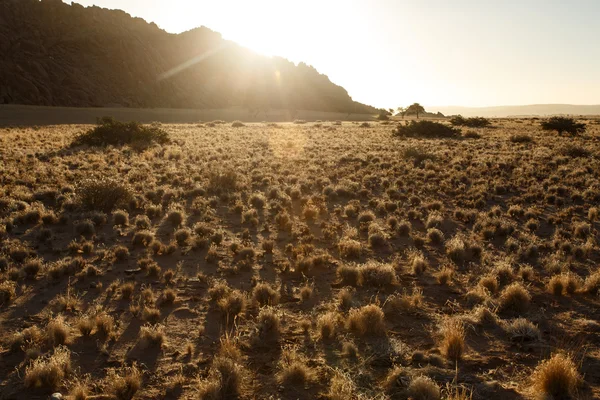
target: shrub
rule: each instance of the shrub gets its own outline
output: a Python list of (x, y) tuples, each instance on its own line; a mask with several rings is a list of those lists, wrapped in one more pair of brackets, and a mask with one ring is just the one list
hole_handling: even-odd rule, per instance
[(453, 361), (457, 361), (461, 358), (465, 348), (465, 332), (463, 324), (458, 318), (448, 318), (443, 323), (441, 329), (442, 336), (441, 349), (442, 352), (446, 358)]
[(512, 341), (529, 341), (540, 340), (541, 334), (537, 326), (528, 320), (524, 318), (518, 318), (508, 323), (505, 329), (510, 336)]
[(455, 126), (464, 126), (473, 128), (486, 127), (490, 126), (491, 122), (487, 118), (481, 117), (477, 117), (465, 118), (460, 115), (450, 118), (450, 123)]
[(246, 125), (240, 121), (237, 120), (232, 123), (232, 127), (243, 127)]
[(13, 282), (7, 281), (3, 281), (5, 282), (0, 283), (0, 306), (7, 304), (8, 304), (15, 298), (16, 292), (16, 284)]
[(93, 146), (105, 146), (109, 145), (118, 146), (135, 143), (138, 144), (148, 144), (153, 142), (164, 144), (169, 142), (169, 136), (167, 132), (156, 126), (144, 126), (137, 122), (120, 122), (115, 120), (111, 117), (102, 117), (97, 120), (97, 126), (77, 136), (72, 143), (72, 146), (86, 145)]
[(509, 138), (511, 142), (516, 143), (529, 143), (533, 141), (532, 137), (528, 135), (524, 134), (514, 134), (509, 137)]
[(347, 328), (360, 336), (373, 336), (384, 335), (386, 331), (384, 320), (384, 314), (382, 309), (377, 305), (371, 304), (362, 307), (359, 309), (354, 309), (350, 311), (347, 321)]
[(565, 117), (553, 117), (545, 121), (542, 121), (541, 126), (543, 130), (548, 131), (557, 131), (560, 135), (564, 132), (574, 135), (585, 132), (586, 128), (586, 124), (576, 122), (573, 118)]
[(255, 302), (261, 306), (267, 305), (272, 306), (277, 305), (279, 301), (279, 293), (267, 283), (260, 283), (254, 287), (252, 295)]
[(136, 392), (140, 389), (142, 382), (142, 373), (136, 365), (134, 365), (127, 369), (124, 376), (117, 375), (114, 370), (109, 373), (109, 379), (107, 380), (109, 383), (109, 392), (113, 393), (117, 400), (129, 400), (133, 398)]
[(25, 386), (33, 388), (44, 388), (52, 390), (57, 389), (63, 379), (67, 377), (71, 370), (70, 351), (65, 347), (62, 346), (54, 350), (52, 355), (34, 360), (25, 370)]
[(430, 378), (426, 376), (419, 376), (414, 378), (409, 385), (408, 390), (411, 399), (416, 400), (437, 400), (441, 399), (440, 389), (436, 383)]
[(586, 158), (590, 156), (591, 155), (590, 151), (583, 147), (571, 144), (567, 144), (564, 146), (559, 150), (561, 155), (573, 158)]
[(99, 179), (87, 179), (80, 182), (76, 190), (79, 201), (82, 207), (91, 211), (98, 211), (109, 212), (118, 206), (126, 206), (133, 197), (132, 189), (128, 185), (106, 177)]
[(290, 351), (288, 350), (283, 353), (279, 362), (280, 370), (277, 376), (279, 383), (286, 387), (293, 386), (301, 386), (313, 379), (313, 372), (307, 364), (303, 357), (302, 357), (294, 351)]
[(565, 399), (572, 398), (575, 394), (577, 386), (581, 378), (578, 373), (576, 365), (571, 358), (566, 355), (560, 354), (556, 354), (551, 359), (544, 361), (537, 366), (532, 376), (533, 387), (536, 392), (550, 396), (554, 399)]
[(398, 125), (395, 131), (393, 131), (393, 136), (404, 137), (433, 138), (451, 138), (459, 136), (462, 130), (441, 123), (423, 120), (424, 121), (412, 121), (407, 125)]
[(531, 299), (531, 296), (527, 290), (519, 283), (513, 283), (504, 289), (500, 296), (500, 309), (503, 311), (513, 311), (519, 313), (526, 311), (529, 307)]
[(421, 146), (409, 146), (402, 149), (401, 154), (403, 158), (408, 159), (412, 159), (415, 166), (422, 164), (426, 160), (435, 160), (436, 158), (435, 154), (429, 152), (428, 150)]

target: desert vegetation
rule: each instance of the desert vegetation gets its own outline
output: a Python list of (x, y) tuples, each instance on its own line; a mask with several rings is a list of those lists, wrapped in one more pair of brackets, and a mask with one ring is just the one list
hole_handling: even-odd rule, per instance
[(587, 131), (566, 137), (534, 119), (496, 119), (483, 123), (432, 122), (421, 118), (406, 124), (397, 117), (367, 123), (298, 121), (278, 124), (216, 121), (192, 125), (138, 124), (102, 119), (99, 124), (2, 129), (0, 138), (0, 398), (47, 398), (55, 391), (72, 398), (157, 399), (263, 399), (592, 399), (600, 397), (600, 258), (598, 242), (600, 187), (600, 125), (586, 120)]

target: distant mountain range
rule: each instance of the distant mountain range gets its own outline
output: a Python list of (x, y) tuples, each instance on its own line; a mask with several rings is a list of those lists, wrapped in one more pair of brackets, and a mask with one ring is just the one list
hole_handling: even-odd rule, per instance
[(580, 105), (558, 104), (538, 104), (534, 105), (510, 106), (478, 107), (462, 107), (456, 106), (434, 107), (426, 107), (428, 112), (440, 112), (446, 116), (459, 114), (468, 117), (476, 116), (489, 117), (529, 116), (567, 115), (600, 115), (600, 105)]
[(258, 112), (269, 108), (292, 110), (305, 110), (376, 114), (376, 108), (353, 101), (346, 90), (312, 67), (303, 63), (297, 65), (282, 58), (262, 56), (222, 38), (220, 34), (203, 27), (179, 34), (171, 34), (139, 18), (134, 18), (122, 11), (66, 4), (59, 0), (0, 0), (0, 104), (14, 104), (79, 107), (118, 107), (216, 109), (239, 106)]

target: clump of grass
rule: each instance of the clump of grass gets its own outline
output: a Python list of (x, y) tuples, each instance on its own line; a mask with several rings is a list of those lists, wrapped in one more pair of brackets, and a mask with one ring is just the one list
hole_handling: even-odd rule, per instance
[(11, 303), (11, 301), (15, 298), (16, 294), (16, 283), (9, 281), (5, 281), (0, 283), (0, 307)]
[(144, 126), (137, 122), (123, 122), (117, 121), (111, 117), (102, 117), (97, 120), (97, 126), (87, 131), (76, 136), (72, 143), (72, 146), (88, 145), (89, 146), (121, 146), (127, 144), (149, 144), (153, 142), (160, 144), (164, 144), (169, 142), (169, 134), (165, 131), (157, 126)]
[(378, 287), (393, 285), (397, 282), (396, 273), (393, 266), (389, 264), (380, 263), (372, 261), (360, 267), (360, 282), (367, 285)]
[(237, 399), (241, 395), (244, 382), (244, 372), (242, 367), (239, 363), (232, 359), (224, 356), (219, 356), (214, 359), (210, 369), (208, 378), (200, 384), (200, 399)]
[(463, 322), (457, 318), (448, 318), (443, 321), (441, 328), (441, 332), (442, 340), (440, 344), (442, 354), (448, 359), (455, 362), (461, 359), (465, 349), (465, 331)]
[(163, 326), (157, 325), (151, 325), (149, 326), (141, 326), (139, 334), (139, 343), (142, 348), (155, 347), (161, 348), (164, 343), (166, 338)]
[(84, 208), (91, 211), (98, 211), (109, 212), (119, 206), (126, 206), (133, 198), (133, 191), (130, 186), (117, 180), (107, 177), (103, 177), (99, 179), (86, 179), (80, 182), (75, 190), (80, 204)]
[(259, 331), (259, 337), (263, 339), (277, 339), (280, 334), (280, 319), (278, 314), (274, 308), (270, 306), (262, 308), (259, 313), (257, 318), (257, 322)]
[(115, 396), (119, 400), (131, 400), (139, 390), (142, 384), (142, 372), (135, 364), (125, 369), (123, 374), (119, 374), (114, 370), (110, 370), (107, 379), (107, 391)]
[(333, 339), (336, 331), (336, 327), (338, 322), (338, 314), (335, 312), (329, 312), (320, 316), (317, 321), (317, 328), (319, 335), (320, 339), (325, 341)]
[(70, 338), (70, 327), (66, 323), (63, 316), (58, 316), (49, 322), (46, 329), (46, 333), (49, 341), (53, 346), (57, 346), (66, 344)]
[(123, 210), (117, 210), (113, 212), (113, 221), (114, 225), (119, 226), (125, 226), (129, 225), (129, 215), (127, 211)]
[(530, 136), (526, 134), (514, 134), (510, 135), (509, 140), (514, 143), (528, 143), (533, 142), (533, 138)]
[(505, 330), (509, 334), (512, 341), (526, 342), (538, 340), (541, 338), (541, 334), (537, 326), (528, 320), (524, 318), (518, 318), (506, 324)]
[(218, 305), (223, 313), (227, 318), (229, 322), (232, 322), (234, 318), (245, 310), (246, 304), (246, 300), (244, 296), (239, 290), (233, 290), (228, 293), (218, 301)]
[(577, 387), (581, 379), (576, 366), (572, 359), (567, 355), (559, 353), (540, 363), (536, 368), (532, 376), (532, 380), (533, 388), (537, 393), (547, 395), (554, 399), (564, 399), (575, 398)]
[(253, 299), (258, 305), (263, 306), (268, 305), (273, 306), (278, 304), (279, 300), (279, 293), (270, 285), (266, 283), (260, 283), (254, 287), (252, 294)]
[(531, 296), (525, 287), (516, 282), (506, 287), (502, 292), (499, 299), (500, 310), (520, 313), (527, 311), (529, 308), (531, 300)]
[(62, 346), (55, 349), (51, 355), (41, 358), (36, 359), (26, 367), (24, 381), (26, 387), (35, 388), (43, 388), (51, 390), (56, 390), (60, 384), (71, 372), (71, 367), (70, 352), (66, 347)]
[(349, 330), (360, 336), (378, 336), (385, 335), (386, 329), (384, 319), (384, 312), (377, 304), (370, 304), (357, 309), (351, 309), (346, 321), (346, 325)]
[(441, 395), (439, 386), (430, 378), (426, 376), (419, 376), (411, 380), (408, 389), (408, 393), (411, 399), (416, 400), (441, 400)]
[(314, 376), (314, 373), (306, 363), (305, 359), (295, 351), (291, 350), (285, 350), (282, 354), (279, 363), (279, 371), (277, 375), (277, 381), (285, 387), (301, 387), (312, 380)]

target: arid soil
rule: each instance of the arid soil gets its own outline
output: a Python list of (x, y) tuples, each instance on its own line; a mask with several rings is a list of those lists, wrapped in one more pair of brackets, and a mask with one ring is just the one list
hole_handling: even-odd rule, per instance
[(8, 128), (0, 131), (0, 399), (45, 399), (55, 391), (74, 398), (208, 399), (408, 399), (522, 399), (551, 394), (583, 399), (600, 398), (600, 256), (598, 242), (600, 187), (600, 121), (588, 119), (588, 132), (575, 138), (542, 131), (535, 119), (501, 119), (484, 129), (464, 129), (461, 139), (412, 139), (392, 137), (393, 123), (322, 122), (299, 124), (256, 123), (234, 128), (231, 123), (163, 125), (172, 143), (147, 147), (69, 147), (74, 137), (91, 126), (67, 125), (38, 128)]

